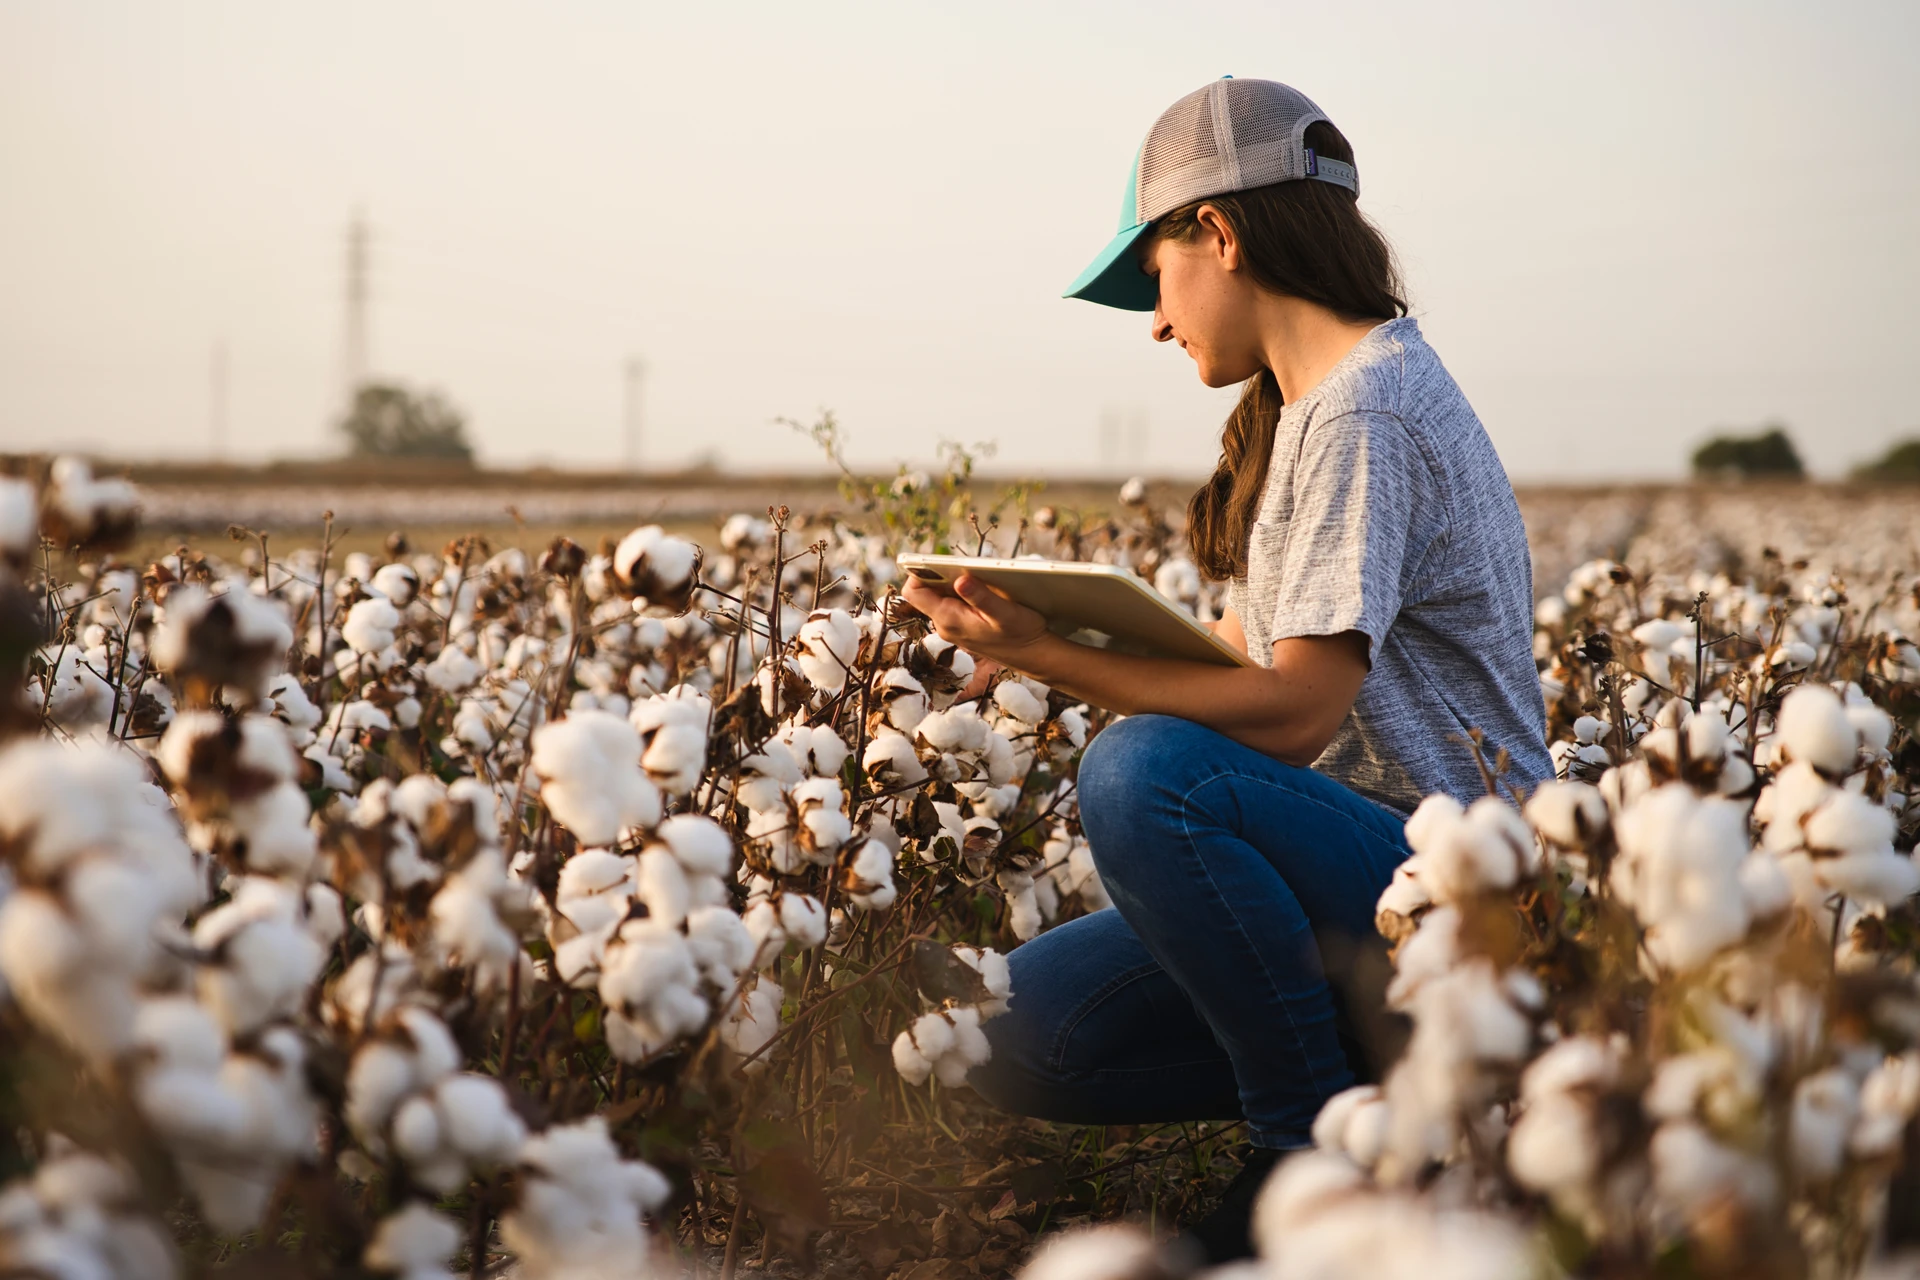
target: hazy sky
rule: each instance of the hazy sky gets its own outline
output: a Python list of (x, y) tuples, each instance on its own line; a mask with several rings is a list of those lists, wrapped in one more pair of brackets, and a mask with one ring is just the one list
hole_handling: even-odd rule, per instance
[(1707, 430), (1784, 418), (1814, 468), (1833, 473), (1919, 427), (1920, 7), (1914, 0), (1691, 3), (1086, 3), (612, 3), (202, 3), (0, 0), (0, 449), (87, 447), (124, 456), (207, 455), (213, 348), (227, 346), (231, 453), (245, 457), (323, 452), (340, 393), (346, 227), (357, 205), (372, 224), (371, 343), (375, 371), (442, 390), (464, 410), (485, 459), (595, 465), (619, 458), (623, 361), (645, 358), (646, 456), (667, 463), (707, 453), (756, 469), (809, 463), (812, 447), (771, 419), (836, 410), (861, 461), (927, 458), (940, 438), (998, 441), (998, 470), (1206, 469), (1230, 394), (1200, 387), (1183, 353), (1148, 341), (1148, 319), (1056, 296), (1112, 233), (1128, 161), (1162, 108), (1221, 73), (1286, 80), (1315, 98), (1355, 144), (1367, 208), (1399, 247), (1421, 324), (1473, 401), (1516, 479), (1670, 475)]

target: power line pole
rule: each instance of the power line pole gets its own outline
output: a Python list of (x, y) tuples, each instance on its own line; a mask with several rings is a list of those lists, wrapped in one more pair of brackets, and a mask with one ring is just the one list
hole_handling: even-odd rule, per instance
[(345, 290), (345, 328), (342, 371), (344, 412), (350, 412), (358, 391), (368, 377), (369, 343), (367, 310), (370, 231), (362, 211), (356, 209), (348, 229)]
[(638, 471), (640, 463), (641, 437), (641, 395), (645, 364), (641, 357), (633, 356), (625, 361), (624, 444), (624, 462), (628, 471)]
[(228, 372), (226, 343), (223, 339), (216, 342), (212, 353), (210, 375), (209, 426), (211, 453), (216, 460), (224, 460), (227, 452), (227, 426)]

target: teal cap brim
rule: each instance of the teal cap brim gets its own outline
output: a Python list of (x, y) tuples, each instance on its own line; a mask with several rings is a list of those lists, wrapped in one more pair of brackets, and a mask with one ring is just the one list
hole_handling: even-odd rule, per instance
[(1136, 246), (1152, 224), (1143, 222), (1120, 231), (1062, 295), (1125, 310), (1152, 312), (1157, 305), (1157, 282), (1140, 268)]

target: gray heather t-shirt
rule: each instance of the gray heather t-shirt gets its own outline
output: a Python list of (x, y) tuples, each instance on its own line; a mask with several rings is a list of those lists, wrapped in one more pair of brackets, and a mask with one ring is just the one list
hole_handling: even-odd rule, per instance
[(1247, 577), (1230, 584), (1228, 597), (1256, 661), (1270, 666), (1275, 639), (1359, 631), (1368, 636), (1371, 666), (1350, 714), (1313, 767), (1372, 799), (1407, 814), (1427, 794), (1442, 790), (1467, 803), (1486, 789), (1464, 739), (1468, 727), (1484, 730), (1489, 760), (1501, 746), (1510, 753), (1512, 782), (1528, 787), (1553, 775), (1546, 747), (1543, 703), (1532, 653), (1532, 572), (1525, 529), (1509, 480), (1481, 423), (1411, 317), (1375, 327), (1314, 389), (1283, 408), (1263, 496), (1250, 539)]

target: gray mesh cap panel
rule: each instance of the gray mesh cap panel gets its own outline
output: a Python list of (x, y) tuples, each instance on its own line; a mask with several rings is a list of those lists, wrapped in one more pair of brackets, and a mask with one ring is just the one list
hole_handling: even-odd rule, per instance
[(1358, 191), (1351, 168), (1325, 160), (1311, 166), (1303, 139), (1308, 125), (1329, 119), (1309, 98), (1286, 85), (1268, 80), (1223, 78), (1181, 98), (1161, 115), (1148, 134), (1140, 154), (1136, 188), (1137, 223), (1148, 222), (1188, 202), (1210, 196), (1314, 176)]

